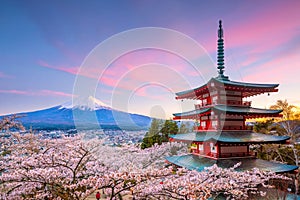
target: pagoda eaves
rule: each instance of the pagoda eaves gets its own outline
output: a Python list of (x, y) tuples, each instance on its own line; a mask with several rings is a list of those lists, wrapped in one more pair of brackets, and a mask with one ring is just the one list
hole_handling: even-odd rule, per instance
[(179, 113), (174, 113), (174, 120), (187, 119), (199, 119), (199, 117), (207, 115), (210, 115), (212, 111), (215, 112), (223, 112), (223, 113), (236, 115), (243, 116), (246, 118), (251, 118), (272, 117), (281, 117), (280, 113), (283, 111), (281, 110), (263, 109), (250, 107), (240, 106), (236, 106), (216, 105), (212, 105), (214, 106), (200, 108), (195, 110)]
[(171, 163), (175, 164), (175, 165), (184, 167), (190, 170), (194, 170), (201, 171), (205, 169), (205, 167), (209, 167), (215, 164), (219, 167), (225, 168), (229, 168), (237, 164), (237, 163), (241, 163), (241, 166), (238, 167), (237, 170), (242, 171), (250, 170), (254, 168), (257, 168), (261, 170), (274, 172), (281, 173), (291, 172), (298, 169), (298, 167), (296, 166), (279, 163), (267, 161), (265, 160), (253, 158), (242, 158), (222, 159), (216, 160), (210, 159), (206, 157), (201, 157), (196, 155), (190, 154), (187, 155), (166, 157), (166, 160)]
[(171, 140), (184, 142), (188, 141), (189, 142), (211, 142), (209, 141), (215, 142), (229, 144), (237, 143), (241, 145), (244, 144), (270, 144), (268, 143), (277, 144), (282, 144), (287, 143), (285, 142), (291, 138), (288, 136), (282, 136), (270, 135), (252, 132), (251, 131), (239, 132), (239, 133), (231, 131), (210, 131), (209, 133), (207, 132), (196, 132), (184, 134), (170, 135)]
[(211, 78), (208, 82), (208, 83), (202, 86), (192, 89), (180, 92), (174, 93), (177, 95), (176, 99), (201, 99), (201, 95), (209, 93), (215, 90), (226, 90), (237, 91), (241, 92), (241, 96), (244, 97), (248, 97), (265, 93), (275, 92), (279, 92), (277, 88), (280, 84), (263, 84), (253, 83), (241, 82), (226, 80), (221, 79), (217, 78)]

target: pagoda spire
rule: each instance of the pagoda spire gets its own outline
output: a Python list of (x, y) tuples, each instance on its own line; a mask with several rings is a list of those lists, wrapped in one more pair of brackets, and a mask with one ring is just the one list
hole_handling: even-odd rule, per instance
[(223, 41), (224, 34), (223, 36), (222, 22), (220, 19), (219, 21), (218, 37), (217, 44), (218, 44), (217, 51), (217, 62), (218, 68), (217, 66), (218, 72), (218, 79), (228, 80), (228, 76), (224, 76), (224, 44), (224, 39)]

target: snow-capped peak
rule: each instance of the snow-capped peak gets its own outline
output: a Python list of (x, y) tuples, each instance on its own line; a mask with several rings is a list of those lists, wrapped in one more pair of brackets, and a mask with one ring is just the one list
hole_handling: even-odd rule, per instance
[(88, 96), (90, 97), (82, 98), (74, 98), (73, 101), (67, 102), (61, 105), (62, 106), (58, 109), (65, 109), (63, 108), (69, 109), (73, 109), (90, 110), (108, 109), (112, 110), (111, 109), (111, 107), (104, 103), (100, 100), (95, 98), (96, 97)]

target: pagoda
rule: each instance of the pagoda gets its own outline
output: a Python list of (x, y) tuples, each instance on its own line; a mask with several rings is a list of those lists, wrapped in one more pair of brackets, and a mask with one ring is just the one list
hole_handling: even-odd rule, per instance
[(280, 117), (281, 110), (276, 110), (253, 108), (250, 101), (244, 101), (244, 98), (266, 93), (277, 92), (279, 84), (265, 84), (251, 83), (231, 81), (228, 77), (224, 75), (224, 45), (222, 23), (223, 22), (219, 21), (218, 37), (217, 44), (217, 62), (218, 76), (210, 79), (206, 84), (196, 88), (176, 93), (176, 99), (180, 100), (187, 99), (198, 100), (199, 103), (195, 105), (195, 110), (174, 114), (174, 120), (183, 120), (188, 119), (196, 120), (197, 126), (193, 133), (179, 134), (170, 136), (170, 141), (176, 141), (185, 142), (190, 144), (190, 153), (186, 155), (166, 157), (167, 161), (177, 166), (184, 167), (188, 169), (201, 171), (206, 167), (216, 164), (220, 167), (227, 168), (241, 162), (238, 170), (248, 170), (255, 167), (267, 171), (272, 171), (277, 173), (290, 172), (299, 168), (296, 166), (272, 162), (256, 158), (255, 153), (251, 151), (249, 145), (262, 144), (287, 144), (291, 137), (270, 135), (252, 132), (245, 125), (246, 120), (251, 118)]

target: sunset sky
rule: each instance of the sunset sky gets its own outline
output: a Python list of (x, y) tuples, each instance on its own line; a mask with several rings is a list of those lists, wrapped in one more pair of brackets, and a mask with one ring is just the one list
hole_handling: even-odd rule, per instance
[[(71, 101), (75, 84), (79, 77), (99, 81), (92, 89), (96, 98), (117, 109), (156, 117), (169, 118), (173, 112), (180, 112), (190, 105), (185, 107), (175, 100), (175, 92), (203, 85), (213, 76), (218, 76), (215, 65), (216, 55), (218, 20), (223, 20), (225, 47), (225, 73), (231, 80), (238, 81), (264, 83), (279, 83), (279, 93), (248, 98), (252, 101), (254, 107), (267, 108), (279, 99), (287, 99), (289, 103), (300, 106), (300, 0), (266, 0), (242, 1), (238, 0), (218, 1), (214, 0), (210, 1), (193, 0), (185, 1), (168, 0), (162, 1), (131, 0), (125, 1), (62, 1), (0, 0), (0, 115), (42, 109)], [(195, 52), (189, 48), (188, 44), (173, 37), (162, 38), (160, 34), (147, 36), (138, 34), (130, 40), (121, 38), (122, 33), (131, 33), (146, 27), (158, 28), (169, 33), (185, 35), (202, 47), (201, 51)], [(130, 51), (118, 56), (118, 49), (139, 41), (147, 40), (168, 46), (170, 51), (146, 47), (135, 51)], [(179, 46), (192, 61), (198, 60), (201, 64), (195, 69), (188, 60), (171, 51)], [(108, 53), (96, 54), (97, 59), (91, 60), (87, 56), (96, 51), (98, 47)], [(105, 47), (101, 46), (106, 40), (109, 45), (110, 38), (119, 39), (118, 44)], [(106, 56), (117, 54), (113, 62), (108, 65), (103, 64)], [(93, 68), (84, 69), (85, 64), (90, 62)]]

